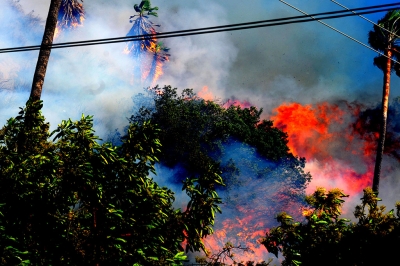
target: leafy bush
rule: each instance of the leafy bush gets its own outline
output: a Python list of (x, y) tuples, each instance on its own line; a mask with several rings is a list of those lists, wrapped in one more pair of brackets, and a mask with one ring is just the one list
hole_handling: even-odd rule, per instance
[(344, 202), (343, 198), (348, 196), (337, 188), (327, 192), (324, 188), (318, 188), (315, 193), (305, 198), (310, 208), (303, 210), (305, 222), (293, 222), (293, 218), (286, 213), (280, 213), (277, 217), (280, 226), (271, 229), (261, 241), (268, 251), (278, 256), (278, 252), (282, 252), (285, 259), (281, 265), (396, 265), (395, 255), (400, 239), (400, 202), (396, 203), (396, 216), (393, 209), (385, 214), (385, 206), (378, 206), (379, 199), (371, 188), (366, 188), (360, 205), (356, 206), (354, 213), (359, 222), (351, 223), (349, 219), (340, 218), (341, 208)]
[(158, 161), (157, 156), (160, 152), (159, 131), (154, 124), (144, 121), (141, 125), (131, 124), (120, 146), (116, 147), (108, 143), (98, 144), (98, 138), (94, 134), (92, 116), (82, 116), (79, 121), (63, 120), (53, 132), (49, 133), (49, 125), (41, 114), (42, 102), (29, 103), (26, 109), (21, 109), (17, 117), (9, 119), (0, 132), (0, 211), (2, 215), (0, 222), (0, 257), (3, 265), (13, 265), (26, 263), (36, 265), (176, 265), (186, 258), (180, 243), (186, 241), (186, 250), (198, 250), (203, 248), (201, 238), (212, 233), (215, 212), (220, 210), (218, 206), (220, 201), (214, 187), (223, 184), (218, 170), (211, 164), (208, 171), (199, 177), (185, 180), (184, 188), (190, 197), (187, 209), (183, 211), (172, 207), (174, 196), (172, 191), (164, 187), (160, 187), (147, 175), (154, 170), (154, 163)]

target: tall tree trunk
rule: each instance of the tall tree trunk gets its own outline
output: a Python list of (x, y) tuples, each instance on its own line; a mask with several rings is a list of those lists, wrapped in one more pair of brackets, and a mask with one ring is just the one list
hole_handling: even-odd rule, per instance
[(374, 192), (379, 193), (379, 185), (382, 159), (383, 155), (385, 139), (387, 127), (387, 118), (389, 98), (390, 86), (391, 62), (391, 55), (392, 57), (391, 47), (389, 47), (384, 51), (387, 58), (386, 68), (384, 72), (383, 88), (382, 103), (382, 110), (381, 125), (380, 129), (379, 136), (377, 151), (375, 166), (373, 182), (373, 186), (372, 188)]
[(28, 150), (30, 145), (29, 141), (29, 137), (26, 133), (33, 127), (34, 115), (36, 111), (32, 104), (40, 100), (43, 85), (51, 50), (51, 46), (53, 42), (54, 35), (57, 24), (57, 19), (62, 0), (51, 0), (50, 5), (48, 16), (46, 22), (45, 29), (42, 41), (37, 63), (34, 75), (32, 84), (31, 93), (26, 106), (25, 123), (25, 129), (19, 133), (18, 140), (18, 153), (24, 153)]
[(51, 51), (50, 47), (53, 43), (53, 39), (57, 23), (57, 18), (58, 14), (61, 4), (62, 0), (51, 0), (48, 16), (46, 21), (45, 30), (43, 37), (36, 67), (33, 79), (32, 87), (30, 97), (30, 101), (36, 101), (40, 100), (45, 76), (50, 55)]

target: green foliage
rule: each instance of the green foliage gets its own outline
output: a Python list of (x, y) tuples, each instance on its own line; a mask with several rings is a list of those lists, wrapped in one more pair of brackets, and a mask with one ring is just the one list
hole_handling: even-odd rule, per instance
[(285, 213), (280, 213), (277, 217), (280, 226), (271, 229), (261, 241), (268, 251), (278, 256), (278, 252), (282, 252), (285, 259), (281, 265), (392, 265), (394, 261), (393, 255), (397, 245), (392, 245), (400, 240), (400, 203), (396, 203), (396, 217), (393, 210), (385, 214), (385, 206), (378, 206), (379, 199), (370, 187), (365, 189), (361, 205), (356, 206), (354, 214), (358, 221), (357, 223), (351, 223), (348, 219), (340, 218), (341, 208), (344, 202), (343, 198), (348, 196), (338, 189), (327, 191), (320, 187), (313, 195), (308, 196), (306, 200), (311, 207), (303, 210), (306, 222), (293, 222), (293, 218)]
[(221, 178), (211, 165), (208, 174), (186, 182), (184, 187), (191, 198), (186, 211), (176, 210), (172, 207), (174, 196), (172, 191), (164, 187), (160, 187), (147, 175), (154, 170), (154, 164), (160, 151), (159, 130), (151, 123), (131, 124), (121, 146), (117, 147), (108, 143), (98, 144), (98, 138), (94, 134), (92, 116), (82, 116), (79, 121), (63, 120), (51, 134), (49, 128), (40, 112), (42, 102), (28, 103), (29, 114), (29, 125), (25, 109), (21, 109), (18, 117), (9, 119), (0, 132), (0, 211), (2, 216), (0, 220), (0, 258), (3, 265), (29, 264), (40, 265), (178, 265), (187, 258), (182, 251), (181, 243), (186, 239), (187, 249), (198, 250), (203, 247), (201, 237), (212, 233), (211, 226), (214, 221), (214, 212), (220, 210), (218, 206), (220, 200), (214, 188), (215, 184), (223, 184)]
[(262, 157), (275, 163), (287, 166), (286, 170), (291, 168), (298, 181), (297, 186), (300, 190), (310, 177), (302, 171), (304, 164), (304, 158), (297, 158), (290, 154), (287, 145), (288, 140), (287, 134), (273, 126), (272, 121), (259, 119), (262, 112), (255, 107), (245, 108), (234, 106), (225, 108), (215, 102), (202, 100), (190, 89), (186, 89), (178, 96), (177, 89), (165, 85), (162, 89), (158, 86), (148, 91), (154, 99), (154, 107), (142, 107), (138, 113), (131, 117), (132, 122), (141, 124), (145, 121), (150, 120), (159, 126), (162, 132), (160, 139), (163, 145), (159, 160), (168, 167), (183, 166), (188, 175), (197, 175), (207, 173), (209, 165), (215, 165), (224, 171), (224, 180), (230, 178), (236, 173), (234, 162), (220, 166), (220, 162), (224, 149), (223, 145), (231, 141), (239, 141), (250, 145), (255, 148)]
[(151, 7), (151, 3), (150, 0), (144, 0), (142, 1), (141, 1), (140, 5), (135, 4), (134, 7), (137, 12), (139, 12), (140, 16), (143, 16), (146, 11), (147, 13), (147, 15), (158, 16), (158, 14), (154, 11), (159, 9), (157, 8), (159, 7)]

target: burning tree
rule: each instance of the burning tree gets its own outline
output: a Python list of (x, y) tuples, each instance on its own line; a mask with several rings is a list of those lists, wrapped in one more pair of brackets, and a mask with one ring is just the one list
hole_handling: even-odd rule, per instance
[[(66, 29), (74, 28), (78, 26), (82, 25), (85, 17), (85, 12), (83, 6), (83, 4), (79, 3), (78, 0), (62, 0), (61, 6), (58, 15), (58, 19), (57, 28), (65, 30)], [(80, 1), (83, 2), (83, 0)]]
[(168, 55), (169, 48), (167, 48), (160, 42), (150, 49), (150, 51), (152, 54), (151, 67), (150, 65), (149, 73), (147, 76), (147, 80), (148, 82), (152, 82), (154, 83), (159, 77), (159, 76), (163, 74), (162, 67), (162, 63), (166, 61), (168, 61), (169, 53)]
[(156, 25), (149, 20), (149, 16), (158, 16), (155, 10), (158, 10), (158, 7), (151, 7), (151, 4), (149, 0), (145, 0), (140, 3), (140, 5), (135, 4), (134, 9), (138, 14), (130, 17), (130, 19), (137, 17), (137, 18), (129, 22), (134, 24), (126, 36), (141, 36), (140, 41), (132, 41), (127, 44), (124, 51), (125, 53), (130, 54), (137, 60), (137, 65), (135, 71), (135, 76), (140, 76), (142, 81), (149, 81), (154, 83), (162, 73), (162, 66), (163, 62), (168, 61), (169, 54), (168, 53), (169, 49), (164, 46), (163, 44), (158, 42), (155, 36), (151, 37), (147, 36), (156, 34), (157, 32), (154, 27), (160, 25)]
[(251, 248), (258, 246), (257, 241), (264, 233), (265, 228), (272, 226), (272, 217), (277, 211), (300, 208), (305, 187), (310, 180), (310, 175), (304, 172), (304, 159), (296, 157), (290, 153), (287, 144), (287, 134), (273, 126), (272, 121), (260, 120), (261, 111), (255, 107), (245, 108), (238, 106), (223, 107), (216, 102), (200, 99), (191, 89), (185, 89), (179, 95), (177, 89), (170, 86), (156, 87), (150, 90), (148, 98), (143, 94), (134, 98), (135, 102), (146, 105), (131, 117), (131, 121), (140, 123), (149, 120), (158, 125), (162, 131), (160, 137), (163, 144), (159, 158), (162, 165), (177, 171), (168, 182), (179, 184), (188, 176), (196, 177), (207, 171), (209, 163), (217, 165), (221, 171), (226, 186), (219, 191), (224, 201), (224, 212), (218, 216), (214, 235), (206, 239), (206, 245), (215, 251), (224, 245), (227, 241), (231, 241), (235, 246), (241, 245)]

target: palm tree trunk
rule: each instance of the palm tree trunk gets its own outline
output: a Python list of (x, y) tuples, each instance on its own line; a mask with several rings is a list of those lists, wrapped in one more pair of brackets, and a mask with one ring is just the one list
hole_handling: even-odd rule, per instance
[(51, 50), (51, 46), (53, 42), (53, 39), (57, 23), (57, 18), (58, 14), (61, 4), (62, 0), (51, 0), (48, 16), (46, 22), (45, 29), (42, 41), (37, 63), (36, 68), (34, 74), (30, 96), (26, 105), (25, 124), (25, 130), (21, 131), (18, 138), (18, 153), (25, 153), (29, 147), (30, 143), (29, 143), (27, 134), (24, 133), (27, 132), (33, 127), (34, 114), (36, 111), (33, 103), (37, 103), (40, 99), (43, 85)]
[(385, 68), (384, 76), (382, 102), (382, 112), (381, 125), (379, 135), (378, 145), (376, 158), (374, 174), (373, 182), (373, 186), (372, 188), (374, 192), (379, 193), (379, 186), (381, 167), (382, 160), (384, 148), (385, 139), (387, 127), (387, 118), (389, 98), (390, 86), (391, 62), (391, 55), (392, 57), (391, 47), (389, 47), (385, 50), (385, 54), (387, 57), (386, 70)]
[(41, 96), (42, 90), (43, 85), (51, 50), (50, 46), (52, 45), (57, 22), (57, 18), (58, 14), (61, 4), (62, 0), (51, 0), (48, 16), (46, 21), (45, 30), (42, 41), (35, 72), (34, 74), (30, 98), (31, 101), (36, 101), (40, 100)]

